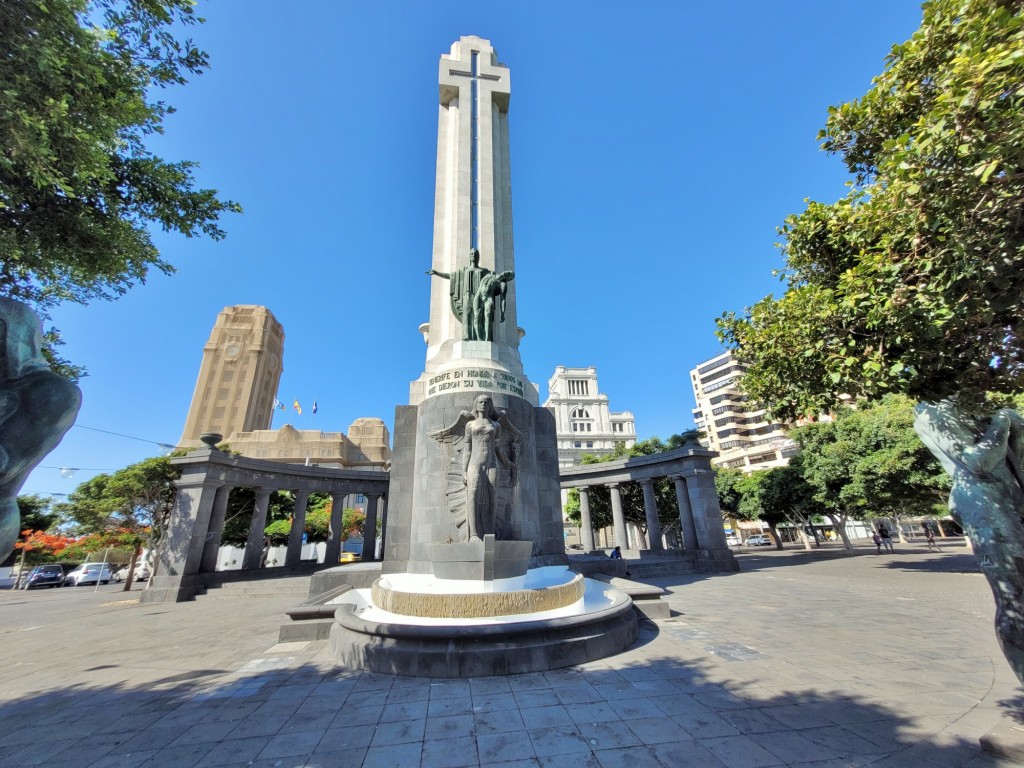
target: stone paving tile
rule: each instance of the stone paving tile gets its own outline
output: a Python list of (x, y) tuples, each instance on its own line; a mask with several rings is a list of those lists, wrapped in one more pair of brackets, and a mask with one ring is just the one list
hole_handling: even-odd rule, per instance
[(213, 747), (213, 743), (200, 743), (198, 744), (189, 744), (164, 748), (158, 751), (148, 760), (140, 765), (144, 768), (191, 768), (207, 754)]
[(210, 768), (255, 760), (262, 750), (266, 747), (268, 739), (264, 737), (251, 737), (243, 739), (232, 739), (218, 743), (197, 763), (197, 768)]
[(464, 766), (478, 766), (478, 757), (476, 739), (470, 736), (463, 736), (444, 739), (424, 741), (421, 755), (420, 768), (460, 768)]
[(536, 756), (532, 743), (525, 731), (507, 733), (481, 734), (477, 735), (477, 745), (481, 764), (529, 758)]
[(520, 731), (525, 731), (526, 727), (519, 710), (476, 713), (474, 717), (477, 734), (493, 734)]
[(711, 738), (718, 738), (739, 735), (739, 730), (718, 715), (707, 710), (696, 710), (683, 715), (672, 716), (672, 720), (677, 723), (692, 737), (700, 739)]
[(578, 728), (581, 735), (594, 751), (620, 748), (639, 745), (643, 743), (626, 722), (618, 721), (593, 724), (580, 724)]
[(477, 731), (474, 717), (470, 715), (431, 718), (426, 720), (424, 736), (424, 742), (443, 739), (451, 739), (475, 736)]
[(609, 703), (601, 701), (596, 703), (582, 704), (574, 705), (568, 709), (571, 718), (577, 723), (594, 723), (601, 722), (616, 721), (620, 719), (618, 713), (613, 709)]
[(603, 750), (594, 753), (601, 768), (661, 768), (663, 764), (649, 747), (640, 746), (637, 747)]
[(574, 755), (578, 753), (589, 754), (592, 749), (578, 728), (572, 724), (559, 726), (529, 729), (528, 732), (535, 754), (539, 757), (555, 755)]
[(428, 704), (428, 717), (439, 717), (461, 715), (473, 714), (473, 706), (471, 700), (468, 698), (449, 698), (431, 699)]
[(362, 763), (362, 768), (406, 768), (419, 765), (422, 748), (421, 743), (416, 742), (402, 744), (368, 748)]
[(624, 721), (630, 730), (636, 735), (640, 742), (648, 745), (675, 742), (688, 735), (685, 730), (681, 729), (676, 722), (663, 716), (658, 717), (631, 719)]
[(562, 703), (555, 691), (549, 688), (537, 689), (514, 690), (513, 696), (516, 702), (519, 707), (535, 707), (542, 706), (561, 705)]
[(475, 712), (494, 711), (501, 711), (516, 708), (517, 704), (514, 696), (511, 691), (503, 693), (473, 694), (472, 701), (472, 710)]
[(567, 708), (562, 706), (547, 706), (545, 707), (520, 708), (519, 713), (527, 729), (558, 726), (570, 725), (574, 722)]
[(640, 718), (664, 716), (661, 710), (652, 702), (646, 698), (632, 698), (630, 699), (614, 699), (607, 702), (610, 707), (622, 720), (628, 720)]
[(385, 705), (379, 719), (381, 723), (400, 720), (419, 719), (424, 719), (427, 715), (427, 700), (421, 700), (419, 701), (413, 701), (389, 704)]
[(425, 719), (381, 723), (376, 726), (370, 745), (371, 748), (415, 742), (419, 743), (423, 741), (425, 726)]
[(348, 749), (368, 748), (376, 730), (371, 726), (339, 726), (335, 725), (327, 729), (314, 750), (314, 754), (339, 752)]
[(294, 733), (280, 734), (270, 737), (264, 749), (260, 752), (259, 757), (263, 759), (270, 758), (279, 758), (310, 755), (315, 749), (323, 736), (322, 732), (303, 731)]
[(255, 737), (269, 737), (275, 735), (280, 729), (285, 719), (278, 717), (265, 715), (258, 717), (254, 716), (239, 722), (227, 737), (233, 739)]
[(127, 754), (108, 754), (89, 764), (89, 768), (137, 768), (148, 761), (152, 757), (156, 754), (156, 750), (146, 750)]

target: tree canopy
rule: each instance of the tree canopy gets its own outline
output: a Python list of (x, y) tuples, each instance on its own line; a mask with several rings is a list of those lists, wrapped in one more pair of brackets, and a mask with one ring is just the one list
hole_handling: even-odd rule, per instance
[[(115, 298), (146, 278), (151, 268), (170, 274), (174, 267), (162, 259), (147, 229), (152, 225), (190, 237), (204, 235), (217, 239), (225, 236), (218, 222), (222, 213), (241, 210), (235, 202), (219, 199), (216, 190), (196, 187), (193, 161), (166, 161), (146, 148), (147, 137), (163, 131), (164, 118), (174, 109), (150, 93), (185, 81), (206, 69), (208, 57), (188, 40), (178, 40), (173, 32), (201, 22), (190, 0), (5, 0), (0, 10), (0, 134), (0, 294), (25, 301), (46, 318), (48, 309), (63, 301), (83, 302)], [(53, 347), (60, 339), (51, 328), (47, 350), (57, 371), (74, 378), (81, 370), (53, 358)]]
[(781, 229), (784, 295), (766, 297), (739, 314), (728, 312), (719, 319), (719, 335), (751, 365), (743, 380), (746, 391), (778, 416), (791, 419), (832, 409), (840, 394), (873, 400), (893, 391), (927, 402), (955, 397), (963, 408), (985, 411), (990, 393), (1012, 394), (1021, 390), (1024, 336), (1024, 21), (1019, 0), (932, 0), (924, 4), (922, 25), (909, 41), (893, 47), (883, 70), (863, 97), (831, 108), (821, 138), (825, 151), (842, 156), (852, 176), (847, 195), (833, 204), (810, 202), (804, 212), (790, 216)]

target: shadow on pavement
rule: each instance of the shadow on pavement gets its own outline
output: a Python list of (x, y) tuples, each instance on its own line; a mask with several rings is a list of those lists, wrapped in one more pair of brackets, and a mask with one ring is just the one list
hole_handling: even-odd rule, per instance
[(773, 690), (754, 666), (736, 662), (733, 678), (708, 669), (706, 662), (665, 657), (612, 668), (599, 665), (500, 678), (461, 680), (403, 678), (307, 665), (290, 666), (290, 658), (257, 659), (230, 675), (199, 669), (189, 681), (179, 675), (143, 685), (88, 686), (74, 683), (0, 704), (0, 718), (20, 726), (0, 732), (0, 751), (6, 765), (114, 766), (272, 765), (280, 768), (391, 765), (479, 765), (522, 759), (524, 765), (653, 766), (716, 768), (780, 764), (989, 766), (976, 743), (951, 737), (934, 743), (928, 724), (861, 698), (824, 690)]

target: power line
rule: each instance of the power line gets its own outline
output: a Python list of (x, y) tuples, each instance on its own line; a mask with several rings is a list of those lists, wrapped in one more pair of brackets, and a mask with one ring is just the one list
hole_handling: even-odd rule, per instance
[(169, 449), (173, 450), (176, 446), (166, 443), (137, 437), (102, 429), (86, 426), (77, 423), (72, 426), (80, 428), (112, 435), (144, 442), (155, 444), (165, 449)]

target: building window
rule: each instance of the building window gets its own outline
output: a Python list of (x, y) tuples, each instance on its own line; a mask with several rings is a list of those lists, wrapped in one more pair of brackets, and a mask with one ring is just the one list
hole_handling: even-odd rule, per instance
[(591, 441), (587, 441), (586, 444), (586, 448), (593, 448), (594, 446), (593, 442)]
[(588, 395), (589, 393), (588, 380), (569, 379), (568, 382), (569, 395)]
[(578, 448), (577, 449), (582, 447), (582, 445), (581, 441), (574, 441), (574, 448)]
[(570, 417), (574, 419), (589, 419), (590, 417), (588, 411), (584, 408), (578, 407), (571, 410)]

